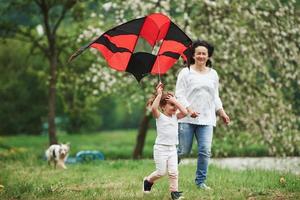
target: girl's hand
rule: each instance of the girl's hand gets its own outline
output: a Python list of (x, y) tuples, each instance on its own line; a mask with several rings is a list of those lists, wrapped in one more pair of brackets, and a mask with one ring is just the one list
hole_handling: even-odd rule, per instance
[(159, 82), (157, 86), (156, 87), (157, 96), (159, 94), (162, 94), (164, 84), (163, 86), (163, 83)]
[(167, 98), (166, 99), (167, 101), (171, 103), (176, 104), (177, 100), (176, 99), (172, 94), (168, 94)]

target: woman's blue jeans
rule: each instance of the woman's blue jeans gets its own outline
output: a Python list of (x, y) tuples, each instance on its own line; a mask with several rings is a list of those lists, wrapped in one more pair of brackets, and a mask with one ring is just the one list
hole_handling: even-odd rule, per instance
[(179, 123), (179, 136), (178, 155), (180, 158), (190, 154), (192, 147), (194, 134), (195, 136), (197, 141), (198, 147), (198, 157), (196, 175), (195, 182), (198, 186), (203, 183), (205, 182), (207, 176), (208, 166), (209, 161), (211, 153), (211, 147), (213, 135), (213, 126), (209, 125), (200, 125), (185, 123)]

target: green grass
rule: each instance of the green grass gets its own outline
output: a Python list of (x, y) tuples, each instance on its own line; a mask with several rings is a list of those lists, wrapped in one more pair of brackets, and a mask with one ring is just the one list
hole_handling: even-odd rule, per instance
[[(135, 146), (137, 131), (135, 130), (121, 130), (119, 131), (108, 131), (99, 133), (87, 134), (76, 134), (71, 135), (58, 133), (58, 138), (60, 142), (71, 142), (71, 150), (70, 155), (74, 157), (79, 150), (98, 150), (104, 153), (106, 159), (128, 159), (132, 158), (132, 154)], [(221, 138), (215, 137), (213, 141), (212, 152), (212, 157), (255, 156), (268, 156), (268, 150), (263, 144), (244, 144), (243, 146), (237, 145), (237, 137), (227, 138)], [(0, 159), (5, 156), (5, 149), (1, 148), (1, 144), (4, 144), (13, 147), (15, 151), (19, 151), (16, 156), (20, 156), (20, 151), (25, 153), (32, 152), (40, 156), (44, 156), (44, 151), (48, 146), (48, 135), (35, 136), (21, 135), (20, 136), (2, 137), (0, 135)], [(155, 130), (150, 130), (147, 135), (143, 155), (144, 158), (152, 158), (152, 150), (156, 135)], [(196, 139), (194, 143), (191, 156), (195, 158), (197, 151)], [(242, 137), (243, 141), (250, 141), (249, 136), (241, 133), (238, 137)]]
[[(59, 134), (59, 140), (72, 142), (71, 155), (75, 155), (80, 150), (101, 150), (109, 160), (79, 164), (69, 164), (67, 170), (55, 170), (47, 165), (43, 157), (43, 153), (48, 145), (48, 140), (47, 136), (24, 136), (0, 137), (0, 185), (4, 186), (0, 191), (0, 199), (71, 199), (102, 199), (109, 200), (130, 199), (160, 200), (169, 199), (168, 184), (168, 179), (165, 177), (154, 185), (153, 191), (150, 195), (144, 196), (141, 191), (141, 182), (143, 177), (151, 173), (155, 168), (154, 161), (150, 159), (133, 161), (131, 160), (120, 159), (112, 160), (116, 158), (127, 158), (131, 157), (135, 141), (135, 131), (116, 131), (101, 134), (69, 135)], [(300, 199), (300, 177), (289, 173), (258, 170), (236, 171), (226, 169), (222, 169), (210, 165), (207, 183), (214, 189), (210, 192), (199, 190), (194, 186), (194, 175), (196, 167), (195, 163), (180, 165), (179, 170), (180, 174), (179, 183), (180, 190), (184, 191), (184, 196), (188, 199), (194, 200), (201, 199), (279, 199)], [(156, 134), (151, 130), (147, 138), (144, 155), (151, 158), (152, 152), (152, 145)], [(284, 177), (287, 183), (279, 183), (280, 177)]]
[[(139, 161), (127, 160), (103, 161), (84, 164), (78, 164), (68, 165), (68, 170), (54, 170), (41, 160), (31, 159), (26, 160), (1, 162), (0, 183), (5, 187), (0, 194), (0, 199), (81, 199), (149, 199), (154, 199), (161, 200), (169, 198), (168, 185), (168, 181), (167, 176), (163, 178), (154, 185), (153, 191), (150, 195), (144, 196), (141, 190), (141, 185), (143, 177), (154, 170), (154, 164), (152, 160), (137, 160)], [(252, 170), (244, 171), (232, 171), (224, 169), (220, 169), (214, 166), (210, 166), (207, 183), (214, 189), (209, 192), (197, 189), (193, 182), (196, 165), (191, 164), (187, 165), (179, 165), (180, 176), (179, 181), (180, 190), (184, 191), (185, 199), (247, 199), (251, 197), (254, 199), (300, 199), (300, 190), (299, 177), (289, 174), (281, 174), (276, 172)], [(285, 177), (287, 184), (279, 184), (280, 177)]]

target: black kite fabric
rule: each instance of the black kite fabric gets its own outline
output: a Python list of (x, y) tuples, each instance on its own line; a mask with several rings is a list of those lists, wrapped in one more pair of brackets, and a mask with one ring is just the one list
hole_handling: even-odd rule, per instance
[[(111, 29), (103, 34), (98, 38), (86, 46), (82, 48), (71, 57), (70, 60), (77, 56), (88, 47), (95, 48), (100, 51), (111, 68), (121, 71), (125, 71), (133, 74), (138, 81), (139, 81), (145, 76), (149, 74), (163, 74), (174, 65), (181, 55), (185, 61), (188, 62), (189, 54), (190, 53), (189, 48), (192, 43), (191, 39), (175, 24), (165, 15), (159, 13), (155, 13), (145, 17), (139, 18), (120, 25)], [(145, 39), (153, 48), (157, 43), (161, 43), (157, 55), (145, 52), (134, 52), (139, 37)]]

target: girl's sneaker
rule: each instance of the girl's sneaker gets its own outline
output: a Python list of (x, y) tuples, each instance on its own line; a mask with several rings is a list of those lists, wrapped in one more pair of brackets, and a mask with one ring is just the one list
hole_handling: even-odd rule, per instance
[(146, 193), (150, 193), (153, 183), (149, 182), (146, 178), (146, 176), (143, 181), (143, 192)]
[(173, 200), (177, 200), (184, 199), (183, 194), (182, 196), (182, 192), (178, 192), (176, 190), (175, 192), (171, 192), (171, 199)]

